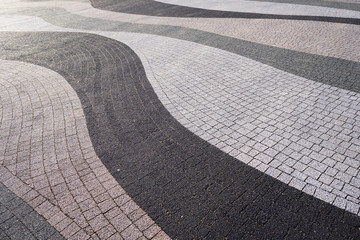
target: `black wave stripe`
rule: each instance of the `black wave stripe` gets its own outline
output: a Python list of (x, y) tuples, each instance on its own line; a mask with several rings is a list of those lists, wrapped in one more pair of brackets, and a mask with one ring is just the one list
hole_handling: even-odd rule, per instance
[(141, 61), (131, 49), (122, 43), (96, 35), (77, 33), (0, 33), (0, 58), (24, 61), (43, 66), (59, 73), (70, 83), (80, 98), (86, 117), (91, 139), (97, 154), (115, 178), (140, 207), (146, 211), (167, 234), (176, 239), (220, 239), (224, 238), (237, 239), (360, 239), (360, 218), (299, 191), (242, 163), (219, 150), (190, 132), (175, 120), (167, 111), (158, 99), (146, 77)]
[(104, 10), (127, 13), (145, 15), (165, 17), (185, 17), (208, 18), (244, 18), (267, 19), (281, 19), (296, 20), (319, 21), (326, 22), (343, 23), (359, 25), (360, 23), (360, 19), (337, 17), (313, 16), (300, 16), (288, 15), (266, 14), (257, 13), (237, 12), (213, 10), (189, 7), (170, 4), (148, 0), (90, 0), (93, 7)]

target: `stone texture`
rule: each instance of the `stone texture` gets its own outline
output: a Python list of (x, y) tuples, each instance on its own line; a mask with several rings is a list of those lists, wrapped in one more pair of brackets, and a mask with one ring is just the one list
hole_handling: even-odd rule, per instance
[[(126, 239), (143, 238), (165, 239), (169, 236), (180, 239), (201, 238), (313, 238), (358, 238), (359, 212), (358, 127), (358, 96), (356, 62), (326, 57), (331, 56), (358, 61), (356, 50), (351, 51), (356, 42), (356, 21), (349, 18), (300, 18), (321, 22), (275, 20), (156, 18), (96, 10), (83, 3), (21, 3), (5, 1), (0, 12), (39, 16), (43, 19), (23, 16), (1, 16), (1, 31), (42, 31), (38, 33), (0, 33), (1, 58), (34, 63), (29, 67), (26, 63), (2, 61), (3, 73), (0, 139), (7, 144), (0, 146), (1, 182), (40, 214), (67, 239)], [(322, 55), (312, 55), (248, 42), (227, 36), (273, 45), (269, 39), (281, 42), (267, 28), (275, 29), (278, 24), (285, 41), (276, 46)], [(2, 225), (17, 239), (28, 230), (12, 220)], [(228, 16), (223, 12), (190, 9), (193, 17), (202, 12), (208, 16)], [(297, 38), (312, 39), (311, 34), (322, 28), (326, 29), (311, 45)], [(305, 30), (292, 38), (294, 27)], [(260, 28), (242, 38), (247, 29)], [(336, 44), (330, 42), (318, 43), (333, 36)], [(80, 32), (86, 33), (49, 33), (49, 31)], [(332, 21), (354, 23), (354, 25), (336, 24)], [(182, 8), (175, 7), (172, 11), (182, 14)], [(144, 32), (153, 34), (126, 33), (117, 31)], [(13, 213), (26, 212), (22, 207)], [(194, 42), (181, 41), (173, 38), (187, 39)], [(118, 41), (127, 43), (135, 52)], [(340, 36), (351, 32), (346, 39)], [(73, 13), (65, 13), (59, 6)], [(159, 8), (160, 16), (166, 10)], [(40, 231), (45, 237), (48, 231)]]
[[(80, 2), (60, 2), (47, 3), (38, 2), (25, 4), (21, 3), (22, 7), (27, 6), (32, 8), (39, 7), (61, 7), (74, 14), (86, 17), (108, 20), (141, 24), (145, 24), (168, 25), (189, 28), (214, 33), (225, 36), (262, 44), (313, 54), (339, 58), (360, 62), (360, 47), (356, 44), (360, 33), (359, 27), (355, 25), (351, 25), (310, 21), (291, 21), (276, 19), (243, 19), (229, 18), (223, 19), (185, 18), (158, 17), (137, 15), (99, 10), (92, 7), (88, 3)], [(4, 4), (4, 10), (9, 6)]]
[[(25, 201), (56, 228), (54, 229), (49, 226), (39, 230), (44, 237), (52, 239), (51, 235), (55, 235), (57, 230), (67, 239), (88, 239), (91, 235), (99, 233), (103, 227), (110, 226), (114, 216), (104, 215), (110, 209), (127, 209), (126, 214), (130, 214), (135, 209), (140, 208), (130, 199), (125, 205), (117, 205), (114, 198), (107, 194), (103, 197), (101, 202), (95, 203), (91, 197), (94, 191), (108, 193), (117, 197), (115, 190), (122, 195), (127, 196), (125, 192), (112, 177), (95, 154), (89, 137), (83, 112), (79, 99), (66, 80), (56, 73), (44, 68), (27, 63), (0, 60), (1, 97), (2, 103), (2, 123), (9, 122), (10, 128), (5, 124), (1, 125), (0, 136), (4, 141), (5, 145), (1, 154), (6, 157), (1, 163), (3, 170), (8, 176), (2, 175), (1, 179), (8, 188)], [(25, 230), (15, 230), (19, 234), (25, 234), (29, 225), (13, 224)], [(99, 211), (93, 212), (95, 216), (90, 217), (86, 211), (97, 206)], [(136, 230), (138, 235), (144, 236), (131, 221), (129, 225)], [(13, 152), (12, 148), (18, 149), (21, 145), (25, 150)], [(30, 198), (23, 196), (30, 191), (34, 192)], [(148, 225), (155, 224), (148, 216)], [(41, 201), (31, 201), (40, 197)], [(22, 215), (27, 213), (20, 209)], [(89, 229), (83, 233), (81, 229)], [(39, 219), (38, 225), (44, 220)]]
[[(141, 61), (129, 47), (114, 40), (93, 34), (77, 33), (3, 33), (1, 37), (4, 49), (8, 49), (10, 42), (13, 49), (21, 48), (28, 53), (27, 59), (21, 56), (22, 60), (40, 64), (61, 73), (77, 92), (85, 112), (88, 129), (97, 154), (120, 184), (137, 204), (171, 237), (183, 239), (208, 237), (213, 236), (220, 238), (224, 236), (231, 238), (240, 234), (253, 234), (260, 232), (274, 238), (280, 238), (295, 231), (305, 232), (315, 222), (324, 230), (324, 234), (339, 238), (357, 237), (357, 216), (301, 192), (255, 169), (228, 155), (196, 136), (176, 121), (162, 105), (146, 77)], [(128, 197), (123, 198), (115, 193), (114, 203), (125, 206), (115, 211), (109, 210), (101, 221), (114, 216), (114, 220), (110, 222), (123, 238), (132, 237), (128, 231), (132, 217), (118, 214), (133, 208)], [(108, 209), (105, 196), (114, 194), (96, 190), (98, 184), (90, 178), (86, 165), (81, 164), (76, 168), (96, 202)], [(303, 191), (329, 202), (332, 195), (326, 194), (320, 181), (309, 177)], [(74, 203), (66, 206), (65, 211), (73, 216), (82, 227), (88, 222), (83, 220), (90, 209), (82, 213)], [(97, 32), (112, 38), (118, 37), (126, 41), (140, 40), (140, 34), (131, 40), (132, 34)], [(292, 186), (301, 187), (290, 175), (280, 172), (281, 179)], [(105, 190), (116, 186), (116, 182), (100, 174)], [(62, 230), (75, 231), (71, 222), (63, 220), (57, 224)], [(4, 50), (0, 53), (8, 59), (17, 59), (20, 55), (15, 51)], [(145, 236), (161, 236), (165, 233), (154, 233), (151, 226), (143, 231)], [(71, 189), (81, 189), (81, 181), (71, 181)], [(97, 229), (106, 226), (93, 223), (91, 227), (84, 228), (87, 233), (91, 233), (92, 227)], [(141, 35), (151, 43), (155, 44), (157, 36)], [(97, 156), (88, 150), (83, 152), (88, 160)], [(73, 56), (65, 61), (72, 68), (64, 68), (64, 59), (60, 56)], [(250, 146), (256, 146), (256, 139), (266, 139), (253, 136)], [(351, 211), (357, 210), (354, 205), (347, 204), (345, 208)], [(86, 57), (95, 61), (80, 62), (76, 59)], [(289, 213), (294, 222), (287, 222), (289, 215), (283, 216), (284, 210)], [(268, 132), (276, 132), (280, 136), (280, 132), (264, 126)], [(248, 126), (246, 133), (251, 133), (256, 128)], [(101, 164), (95, 161), (94, 165), (103, 172)], [(46, 56), (53, 56), (54, 62), (48, 62)], [(283, 151), (281, 157), (286, 160), (285, 153), (293, 151)], [(226, 109), (218, 112), (219, 120)], [(227, 130), (220, 127), (226, 135), (232, 132)], [(305, 236), (314, 236), (312, 232), (306, 232)], [(248, 224), (255, 222), (256, 226), (252, 227)], [(24, 50), (24, 41), (29, 45)], [(353, 229), (343, 232), (338, 229)], [(166, 44), (165, 38), (161, 38), (162, 43)], [(329, 218), (329, 211), (335, 218)], [(73, 144), (70, 136), (69, 147)], [(47, 206), (40, 202), (37, 206)], [(294, 140), (301, 138), (289, 136)], [(82, 69), (88, 69), (84, 75)], [(337, 201), (336, 206), (343, 206)], [(89, 221), (97, 216), (90, 216)], [(270, 119), (264, 116), (263, 121)], [(64, 204), (69, 200), (64, 199)]]
[[(258, 2), (239, 0), (227, 0), (219, 2), (215, 0), (193, 0), (189, 1), (177, 0), (160, 0), (156, 1), (134, 0), (122, 0), (118, 1), (110, 0), (91, 0), (92, 4), (98, 8), (145, 15), (184, 17), (218, 17), (235, 18), (239, 17), (256, 18), (271, 18), (302, 19), (323, 20), (336, 17), (346, 17), (359, 18), (359, 12), (350, 10), (345, 10), (341, 9), (293, 4), (270, 2)], [(311, 18), (313, 15), (318, 17)]]
[(0, 182), (0, 235), (1, 239), (60, 239), (64, 239), (52, 226), (31, 207), (27, 204), (21, 199), (11, 192)]

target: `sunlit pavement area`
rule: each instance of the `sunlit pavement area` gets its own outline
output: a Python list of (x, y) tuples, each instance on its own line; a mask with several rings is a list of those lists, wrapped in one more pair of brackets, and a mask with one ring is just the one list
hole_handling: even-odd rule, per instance
[(62, 0), (1, 0), (0, 8), (0, 239), (254, 239), (360, 239), (360, 0)]

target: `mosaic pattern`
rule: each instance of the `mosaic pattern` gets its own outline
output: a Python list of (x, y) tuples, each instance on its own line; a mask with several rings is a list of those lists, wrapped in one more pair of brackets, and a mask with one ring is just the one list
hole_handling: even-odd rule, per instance
[[(20, 239), (8, 233), (28, 232), (31, 240), (51, 235), (68, 239), (221, 239), (295, 239), (359, 239), (360, 169), (360, 110), (358, 88), (359, 58), (350, 51), (356, 47), (357, 25), (276, 20), (220, 19), (194, 19), (198, 26), (183, 18), (161, 18), (95, 10), (87, 2), (17, 2), (8, 5), (0, 10), (0, 52), (1, 114), (0, 139), (7, 144), (1, 145), (0, 189), (7, 197), (18, 200), (20, 208), (1, 205), (3, 220), (0, 229), (6, 230), (0, 237)], [(244, 36), (230, 29), (219, 32), (211, 23), (235, 25), (249, 32), (251, 27), (284, 25), (290, 31), (300, 25), (310, 32), (325, 26), (330, 30), (318, 39), (350, 32), (346, 40), (331, 48), (331, 42), (324, 42), (324, 50), (317, 53), (316, 47), (302, 49), (297, 36), (285, 38), (294, 45), (281, 44), (276, 46), (269, 40), (260, 40), (275, 37), (271, 31), (260, 37), (260, 32)], [(37, 218), (43, 227), (34, 230), (28, 221), (20, 221), (20, 211)], [(17, 224), (13, 232), (5, 223), (9, 217)], [(341, 58), (326, 57), (330, 54)], [(55, 8), (60, 6), (69, 12)]]

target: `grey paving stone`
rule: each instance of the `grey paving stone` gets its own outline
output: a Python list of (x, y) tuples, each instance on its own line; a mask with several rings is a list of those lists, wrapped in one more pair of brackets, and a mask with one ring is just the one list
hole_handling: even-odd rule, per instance
[(313, 178), (314, 179), (318, 179), (321, 174), (321, 172), (314, 169), (315, 168), (309, 167), (304, 170), (304, 174), (308, 175), (308, 176)]
[(315, 192), (315, 196), (322, 200), (326, 201), (327, 202), (333, 202), (336, 196), (337, 195), (332, 194), (328, 192), (318, 188)]

